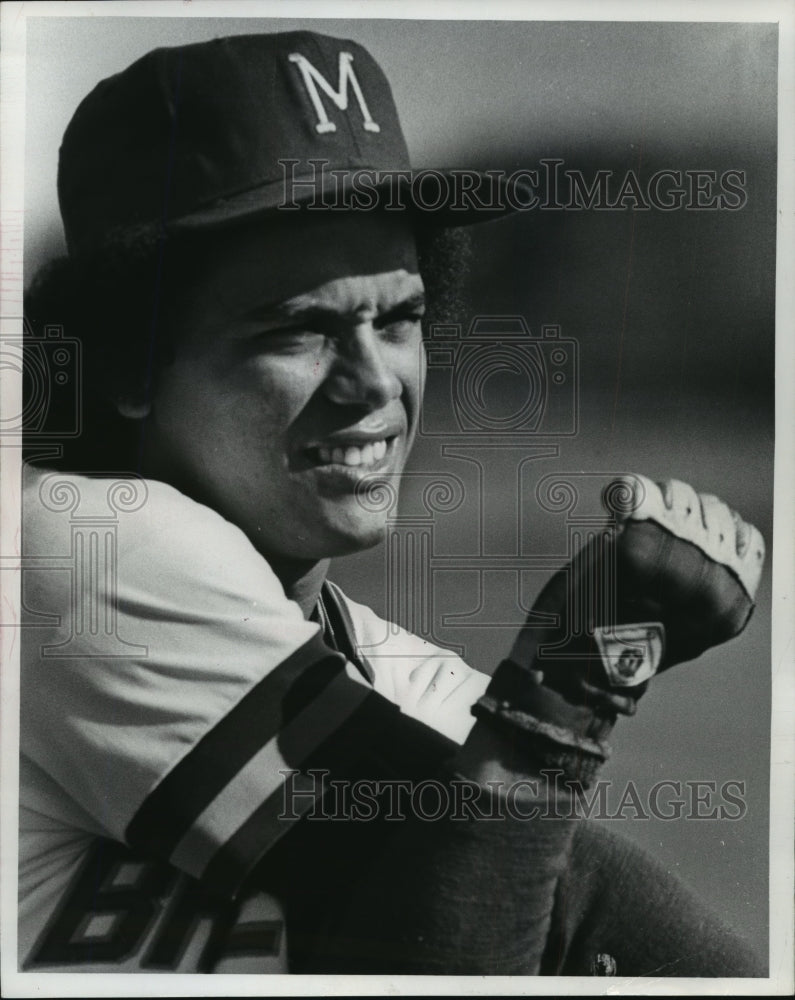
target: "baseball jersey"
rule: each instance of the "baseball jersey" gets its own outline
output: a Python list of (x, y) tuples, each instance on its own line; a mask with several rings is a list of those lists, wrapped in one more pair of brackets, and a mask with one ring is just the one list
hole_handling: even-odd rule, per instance
[(30, 971), (289, 972), (289, 931), (281, 898), (250, 884), (249, 872), (325, 793), (317, 772), (338, 766), (344, 771), (376, 731), (403, 718), (452, 747), (463, 742), (474, 722), (470, 708), (490, 681), (451, 653), (398, 629), (326, 583), (317, 613), (308, 621), (241, 530), (210, 509), (158, 481), (75, 476), (27, 466), (24, 471), (20, 766), (19, 968)]

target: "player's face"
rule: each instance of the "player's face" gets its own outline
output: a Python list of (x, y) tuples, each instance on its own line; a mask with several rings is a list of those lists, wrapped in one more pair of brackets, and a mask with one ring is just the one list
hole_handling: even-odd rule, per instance
[(163, 369), (145, 431), (147, 471), (207, 503), (242, 528), (259, 550), (272, 557), (314, 560), (356, 551), (381, 540), (386, 514), (360, 495), (366, 477), (393, 476), (403, 469), (416, 430), (424, 382), (424, 366), (420, 322), (423, 309), (423, 286), (419, 275), (401, 269), (333, 278), (274, 305), (260, 267), (252, 266), (252, 250), (244, 240), (231, 247), (203, 278), (191, 296), (174, 362)]

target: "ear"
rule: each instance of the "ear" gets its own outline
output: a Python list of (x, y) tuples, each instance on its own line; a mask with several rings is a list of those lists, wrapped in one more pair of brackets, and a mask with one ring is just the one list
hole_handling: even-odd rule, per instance
[(144, 419), (150, 415), (152, 407), (151, 400), (135, 398), (131, 396), (121, 396), (116, 398), (115, 402), (115, 406), (119, 414), (124, 417), (129, 419), (138, 420)]

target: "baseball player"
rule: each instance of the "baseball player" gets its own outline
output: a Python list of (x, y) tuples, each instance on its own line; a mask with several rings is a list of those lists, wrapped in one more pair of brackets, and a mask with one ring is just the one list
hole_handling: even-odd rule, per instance
[[(35, 971), (453, 972), (487, 974), (760, 975), (764, 966), (692, 894), (640, 851), (579, 821), (572, 804), (609, 754), (609, 734), (619, 715), (631, 715), (652, 676), (740, 633), (751, 613), (764, 555), (760, 534), (724, 504), (681, 483), (626, 477), (608, 495), (612, 526), (548, 583), (515, 645), (492, 676), (378, 618), (327, 580), (328, 560), (379, 543), (385, 511), (368, 500), (367, 486), (401, 473), (413, 442), (422, 401), (423, 245), (429, 226), (477, 221), (493, 213), (405, 202), (402, 212), (384, 210), (380, 171), (390, 174), (390, 198), (410, 183), (408, 157), (387, 81), (369, 53), (353, 42), (303, 32), (242, 36), (152, 52), (90, 93), (73, 116), (61, 149), (58, 190), (70, 256), (41, 277), (30, 300), (30, 322), (72, 322), (85, 347), (87, 431), (59, 464), (31, 459), (24, 471), (24, 587), (20, 807), (20, 966)], [(431, 780), (460, 803), (430, 822), (415, 809), (394, 821), (396, 790)], [(352, 178), (365, 169), (376, 203), (313, 211), (317, 195), (359, 190)], [(569, 618), (587, 593), (588, 642), (572, 642)], [(355, 787), (358, 797), (335, 816), (330, 796)], [(102, 304), (120, 305), (119, 330)]]

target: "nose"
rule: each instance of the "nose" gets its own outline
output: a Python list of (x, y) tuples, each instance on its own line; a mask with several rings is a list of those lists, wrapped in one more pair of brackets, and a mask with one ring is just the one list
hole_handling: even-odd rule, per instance
[(381, 341), (378, 331), (370, 324), (363, 324), (354, 330), (340, 347), (324, 386), (327, 397), (337, 404), (365, 406), (371, 411), (380, 408), (401, 395), (401, 382), (390, 363), (386, 345)]

